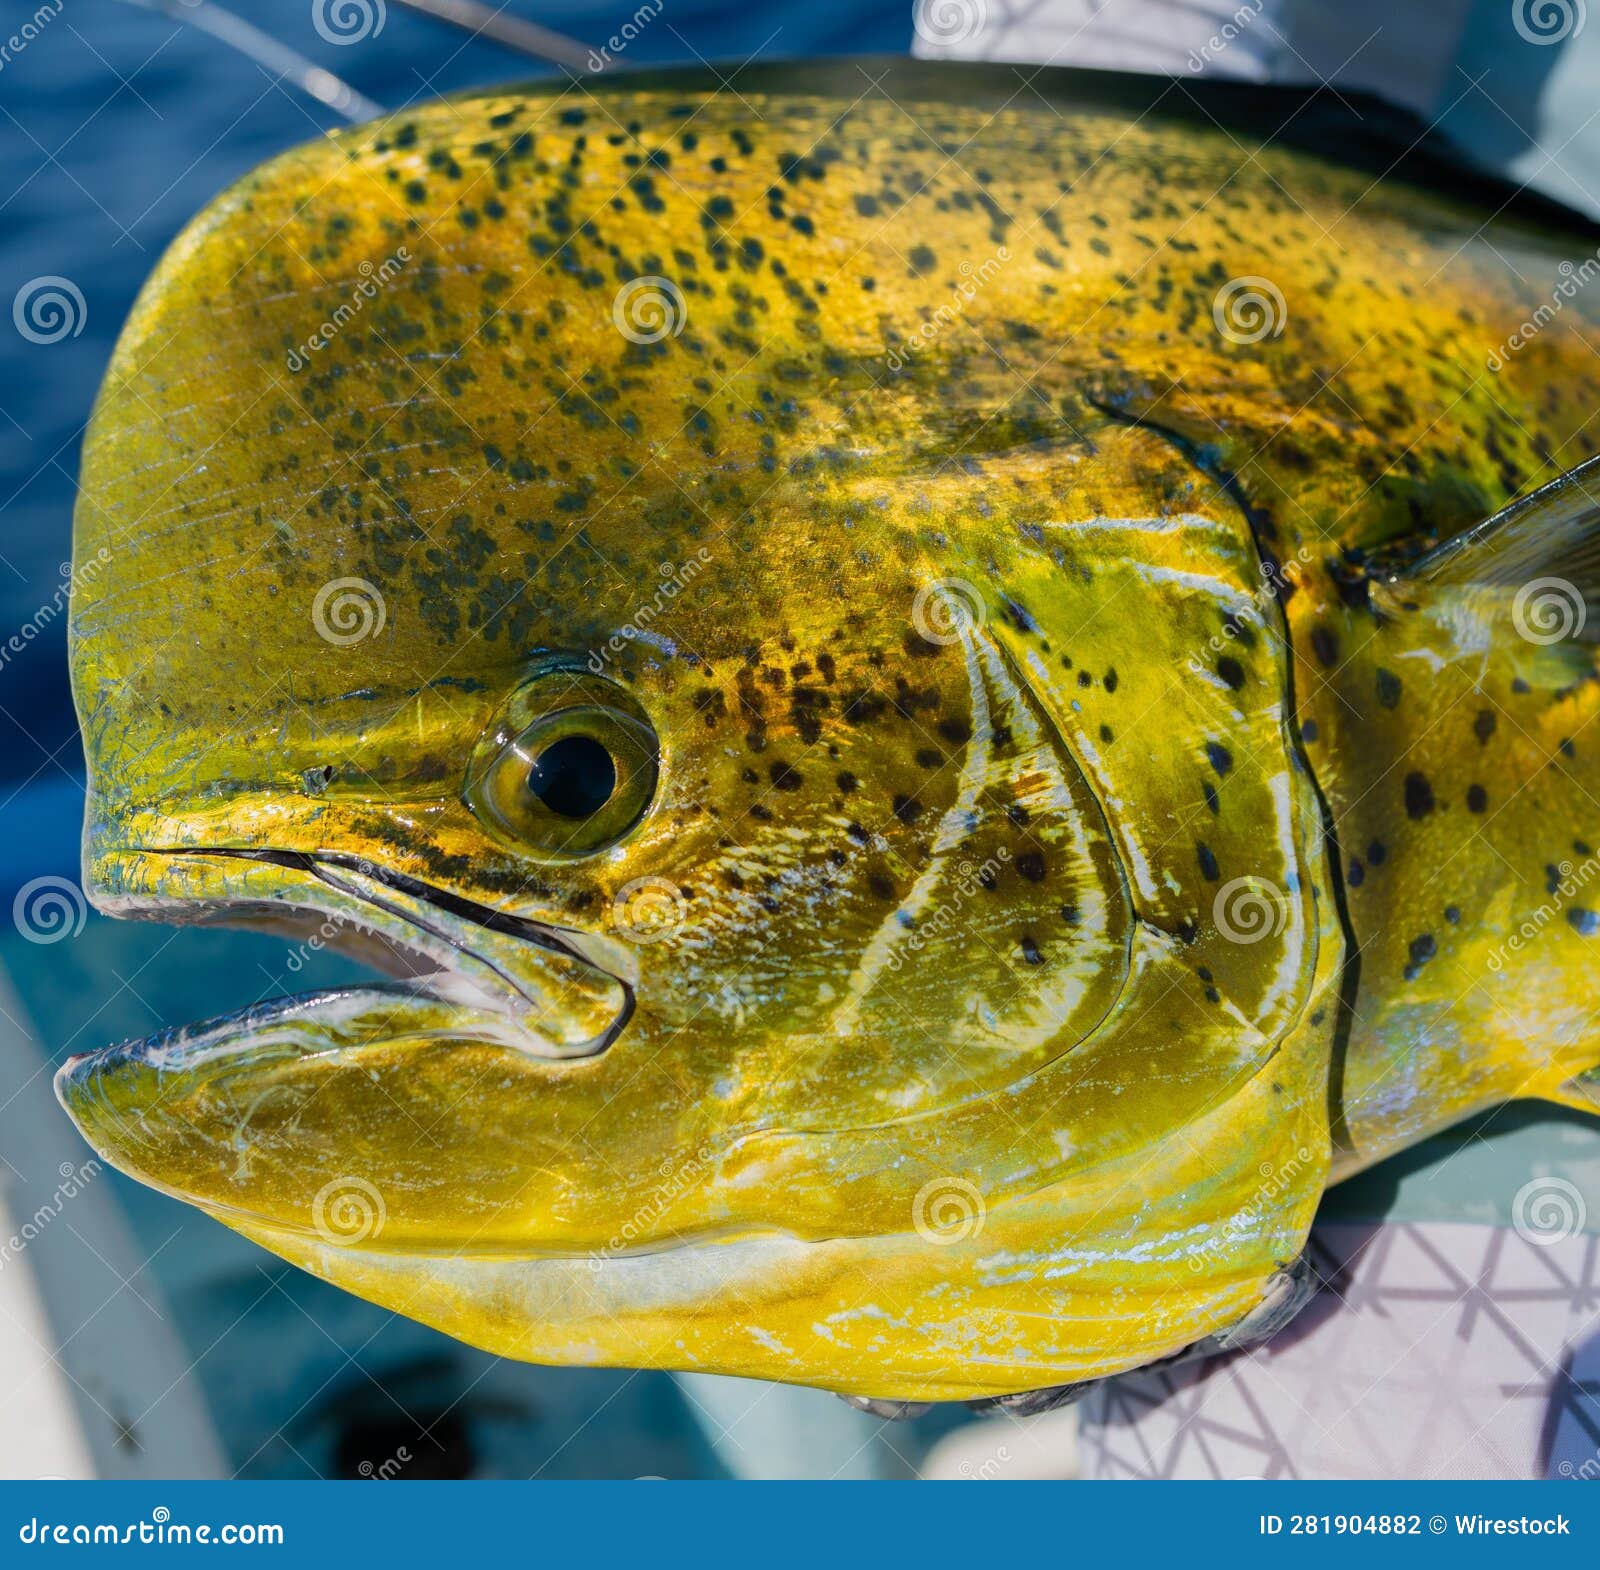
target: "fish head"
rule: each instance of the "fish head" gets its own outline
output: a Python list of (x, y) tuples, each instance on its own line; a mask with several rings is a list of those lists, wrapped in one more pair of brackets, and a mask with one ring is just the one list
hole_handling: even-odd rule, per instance
[[(951, 454), (951, 410), (917, 380), (885, 386), (864, 325), (795, 280), (771, 232), (709, 241), (671, 289), (638, 239), (651, 308), (569, 248), (564, 175), (585, 150), (550, 98), (516, 95), (427, 111), (286, 156), (223, 198), (174, 245), (124, 331), (86, 445), (71, 630), (74, 685), (90, 767), (85, 885), (109, 914), (279, 931), (295, 960), (324, 945), (367, 959), (391, 979), (277, 1000), (70, 1061), (57, 1086), (88, 1140), (118, 1164), (331, 1280), (486, 1347), (537, 1360), (714, 1369), (884, 1396), (977, 1396), (1066, 1382), (1160, 1357), (1251, 1313), (1296, 1253), (1327, 1166), (1325, 1079), (1337, 945), (1315, 895), (1315, 806), (1286, 739), (1283, 672), (1246, 527), (1210, 486), (1191, 515), (1149, 508), (1183, 465), (1148, 433), (1108, 427), (1043, 448), (1011, 431), (981, 461)], [(1218, 865), (1271, 929), (1260, 944), (1217, 929)], [(712, 102), (693, 183), (744, 136), (726, 103)], [(998, 368), (971, 367), (969, 425), (991, 424)], [(676, 135), (672, 95), (643, 95), (651, 141)]]

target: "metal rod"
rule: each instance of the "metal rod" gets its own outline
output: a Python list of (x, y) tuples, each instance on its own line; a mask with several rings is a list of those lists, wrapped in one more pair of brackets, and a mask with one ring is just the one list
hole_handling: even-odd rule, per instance
[(163, 15), (173, 21), (193, 25), (252, 60), (265, 71), (284, 80), (354, 123), (386, 115), (387, 110), (332, 74), (239, 17), (206, 0), (124, 0), (129, 4)]
[(398, 4), (424, 15), (491, 40), (517, 52), (558, 65), (579, 74), (594, 74), (590, 62), (597, 57), (596, 52), (563, 34), (505, 13), (502, 9), (479, 0), (397, 0)]

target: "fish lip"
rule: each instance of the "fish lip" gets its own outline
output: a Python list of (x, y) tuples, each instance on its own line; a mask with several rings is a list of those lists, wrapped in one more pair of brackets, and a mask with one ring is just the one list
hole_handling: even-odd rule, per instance
[(312, 1013), (347, 1000), (370, 999), (375, 993), (399, 997), (435, 996), (425, 987), (387, 981), (312, 990), (271, 998), (197, 1021), (165, 1027), (145, 1037), (131, 1037), (94, 1050), (69, 1055), (56, 1070), (54, 1081), (58, 1097), (64, 1100), (67, 1091), (100, 1073), (126, 1063), (148, 1068), (186, 1070), (213, 1056), (227, 1055), (239, 1049), (226, 1043), (269, 1024), (301, 1012)]
[[(305, 852), (225, 846), (127, 846), (122, 848), (130, 852), (176, 859), (188, 857), (227, 858), (283, 867), (302, 873), (383, 913), (389, 923), (401, 923), (447, 944), (456, 953), (494, 971), (509, 993), (534, 1001), (487, 955), (464, 943), (446, 926), (428, 924), (392, 907), (379, 905), (338, 873), (356, 874), (463, 923), (499, 934), (559, 956), (618, 987), (621, 1001), (606, 1029), (549, 1057), (553, 1062), (595, 1058), (610, 1048), (624, 1032), (637, 1010), (637, 983), (610, 954), (608, 940), (495, 909), (382, 865), (370, 858), (342, 852)], [(325, 1003), (349, 993), (383, 991), (452, 1001), (442, 990), (423, 979), (398, 986), (381, 983), (288, 995), (190, 1025), (171, 1027), (152, 1036), (69, 1059), (67, 1066), (115, 1052), (131, 1057), (134, 1048), (148, 1044), (156, 1051), (171, 1038), (231, 1025), (265, 1022), (314, 1001)], [(403, 932), (387, 931), (385, 935), (403, 945)], [(597, 943), (605, 945), (599, 958), (593, 949)]]

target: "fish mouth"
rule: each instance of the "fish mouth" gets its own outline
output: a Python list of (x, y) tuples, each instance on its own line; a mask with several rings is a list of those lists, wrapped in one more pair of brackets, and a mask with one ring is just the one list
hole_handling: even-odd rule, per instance
[[(560, 1060), (598, 1056), (617, 1041), (636, 1011), (637, 967), (629, 950), (609, 938), (496, 909), (363, 857), (346, 853), (224, 848), (144, 849), (115, 853), (118, 874), (108, 877), (102, 860), (91, 889), (96, 904), (111, 915), (191, 925), (228, 925), (302, 938), (302, 948), (336, 950), (408, 983), (406, 993), (479, 1014), (498, 1040), (534, 1057)], [(181, 1042), (228, 1022), (238, 1024), (308, 1007), (312, 999), (302, 995), (270, 1001), (203, 1024), (164, 1031), (148, 1039), (151, 1052), (173, 1053)], [(267, 896), (257, 879), (228, 877), (229, 863), (299, 875)], [(140, 879), (122, 870), (130, 856), (173, 872)], [(180, 866), (183, 874), (201, 868), (201, 878), (175, 890), (171, 887)], [(103, 1050), (127, 1055), (144, 1045), (136, 1041)]]
[(321, 1196), (343, 1182), (381, 1196), (390, 1225), (384, 1242), (421, 1252), (457, 1247), (465, 1234), (488, 1253), (516, 1242), (543, 1174), (556, 1171), (572, 1095), (593, 1093), (570, 1079), (616, 1044), (635, 1015), (637, 972), (630, 954), (612, 939), (499, 910), (361, 857), (340, 853), (188, 848), (120, 850), (95, 858), (88, 881), (97, 905), (113, 914), (185, 924), (230, 925), (265, 930), (349, 953), (395, 978), (286, 996), (69, 1058), (55, 1076), (58, 1097), (92, 1147), (127, 1173), (231, 1222), (303, 1235), (324, 1231)]

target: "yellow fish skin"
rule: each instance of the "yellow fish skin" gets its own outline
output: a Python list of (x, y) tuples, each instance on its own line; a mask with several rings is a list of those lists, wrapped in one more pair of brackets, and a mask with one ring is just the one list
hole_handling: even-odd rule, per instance
[[(1360, 906), (1344, 853), (1393, 803), (1363, 785), (1418, 749), (1436, 696), (1402, 667), (1418, 706), (1363, 735), (1333, 711), (1415, 650), (1454, 657), (1436, 610), (1377, 615), (1351, 588), (1353, 548), (1402, 557), (1485, 517), (1565, 449), (1582, 458), (1597, 390), (1572, 309), (1485, 387), (1476, 339), (1526, 318), (1573, 240), (1240, 136), (1133, 83), (903, 63), (758, 70), (736, 96), (695, 74), (426, 105), (284, 155), (224, 195), (172, 246), (124, 329), (86, 443), (75, 553), (103, 563), (73, 599), (71, 658), (91, 777), (85, 884), (109, 913), (320, 933), (403, 978), (258, 1009), (68, 1063), (59, 1093), (97, 1150), (323, 1277), (478, 1345), (525, 1359), (740, 1373), (895, 1400), (979, 1399), (1080, 1382), (1164, 1357), (1261, 1315), (1281, 1294), (1334, 1161), (1368, 1160), (1523, 1083), (1448, 1069), (1387, 949), (1354, 968), (1345, 926), (1438, 902), (1408, 860), (1405, 904)], [(1234, 282), (1266, 279), (1277, 331), (1233, 324)], [(1400, 1046), (1417, 1093), (1397, 1118), (1382, 1067)]]

